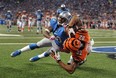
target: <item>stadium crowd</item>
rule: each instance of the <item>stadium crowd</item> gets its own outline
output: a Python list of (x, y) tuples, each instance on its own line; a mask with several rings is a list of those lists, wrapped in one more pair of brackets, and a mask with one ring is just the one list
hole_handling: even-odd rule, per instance
[(3, 14), (0, 17), (1, 19), (2, 17), (7, 10), (10, 10), (14, 13), (12, 14), (16, 14), (19, 11), (25, 10), (30, 13), (34, 13), (39, 9), (40, 9), (44, 12), (48, 11), (53, 12), (54, 12), (59, 8), (62, 3), (64, 3), (66, 6), (67, 7), (72, 11), (70, 12), (75, 12), (79, 14), (82, 20), (84, 20), (84, 22), (87, 26), (88, 28), (92, 27), (90, 28), (99, 28), (99, 23), (102, 23), (104, 21), (108, 23), (108, 27), (111, 28), (116, 29), (116, 20), (115, 22), (116, 18), (116, 6), (115, 8), (116, 4), (116, 0), (93, 0), (95, 1), (91, 0), (1, 0), (0, 3), (0, 14)]

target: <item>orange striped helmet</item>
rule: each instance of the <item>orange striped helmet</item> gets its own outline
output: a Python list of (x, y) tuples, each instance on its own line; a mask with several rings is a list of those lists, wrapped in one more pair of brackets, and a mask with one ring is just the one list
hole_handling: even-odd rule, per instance
[(66, 50), (71, 51), (78, 51), (81, 45), (81, 43), (78, 39), (74, 38), (69, 38), (65, 40), (63, 44), (63, 48)]

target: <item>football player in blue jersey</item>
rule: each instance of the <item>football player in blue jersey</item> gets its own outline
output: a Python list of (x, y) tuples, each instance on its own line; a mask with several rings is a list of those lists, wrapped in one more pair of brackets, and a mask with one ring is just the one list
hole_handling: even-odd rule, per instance
[(68, 7), (67, 9), (65, 5), (66, 4), (61, 4), (60, 8), (57, 9), (57, 17), (61, 12), (66, 11), (70, 12), (69, 11)]
[[(21, 53), (29, 50), (33, 50), (37, 48), (48, 47), (50, 47), (48, 50), (39, 55), (35, 56), (31, 58), (30, 59), (31, 63), (32, 62), (36, 61), (44, 57), (50, 56), (49, 55), (53, 52), (51, 51), (55, 52), (60, 51), (61, 48), (62, 50), (63, 45), (62, 45), (64, 41), (64, 40), (68, 38), (68, 35), (65, 30), (65, 27), (63, 27), (63, 24), (68, 21), (69, 21), (70, 17), (71, 19), (71, 14), (69, 12), (65, 11), (63, 12), (59, 15), (58, 19), (54, 18), (50, 20), (50, 24), (48, 28), (46, 28), (44, 34), (43, 32), (44, 36), (46, 37), (39, 41), (39, 42), (28, 45), (23, 48), (11, 53), (11, 56), (14, 57), (21, 54)], [(51, 36), (50, 34), (52, 31), (53, 35)]]
[(37, 10), (36, 14), (37, 24), (36, 22), (37, 26), (37, 34), (42, 33), (42, 25), (41, 25), (43, 14), (41, 10)]
[(11, 30), (12, 23), (13, 17), (13, 16), (10, 10), (9, 9), (5, 15), (5, 20), (7, 28), (7, 31), (10, 32)]

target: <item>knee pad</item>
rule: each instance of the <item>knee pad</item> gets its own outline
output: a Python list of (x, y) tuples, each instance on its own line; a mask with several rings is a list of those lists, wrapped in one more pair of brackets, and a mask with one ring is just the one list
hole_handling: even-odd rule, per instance
[(48, 57), (50, 53), (45, 52), (44, 55), (46, 57)]
[(30, 49), (32, 50), (36, 48), (39, 48), (36, 43), (33, 43), (29, 45)]

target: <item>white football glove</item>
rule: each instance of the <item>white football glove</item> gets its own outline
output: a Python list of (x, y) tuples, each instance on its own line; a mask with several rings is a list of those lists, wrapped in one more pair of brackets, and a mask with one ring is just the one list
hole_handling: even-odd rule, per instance
[(49, 39), (51, 40), (55, 40), (55, 36), (52, 35)]
[(61, 60), (60, 57), (60, 53), (59, 52), (55, 53), (57, 52), (52, 52), (50, 55), (53, 59), (57, 61), (60, 60)]
[(55, 56), (56, 60), (61, 60), (60, 57), (60, 53), (58, 52), (56, 53), (55, 51)]
[(75, 32), (73, 28), (70, 28), (68, 32), (69, 37), (71, 37), (71, 34), (75, 35)]
[(90, 54), (92, 52), (92, 48), (94, 44), (94, 40), (92, 39), (89, 44), (87, 50)]
[(93, 47), (94, 44), (94, 42), (93, 38), (90, 42), (90, 43)]

